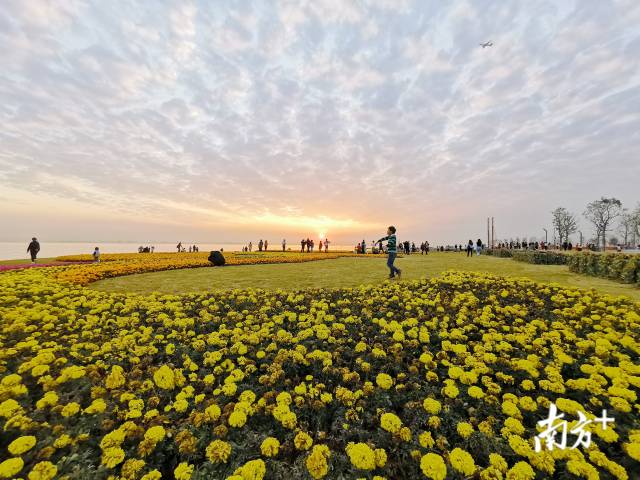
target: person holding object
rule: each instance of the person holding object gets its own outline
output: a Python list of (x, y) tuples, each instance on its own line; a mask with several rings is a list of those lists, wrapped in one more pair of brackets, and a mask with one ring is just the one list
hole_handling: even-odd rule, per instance
[(28, 246), (27, 251), (29, 253), (30, 253), (32, 263), (36, 262), (37, 255), (40, 249), (40, 245), (36, 237), (33, 237), (32, 240)]
[(389, 226), (387, 232), (387, 236), (380, 239), (375, 243), (380, 243), (387, 240), (387, 248), (388, 256), (387, 265), (390, 270), (390, 274), (389, 278), (395, 278), (396, 273), (401, 278), (401, 270), (394, 266), (394, 262), (396, 258), (397, 254), (397, 250), (396, 229), (394, 226)]

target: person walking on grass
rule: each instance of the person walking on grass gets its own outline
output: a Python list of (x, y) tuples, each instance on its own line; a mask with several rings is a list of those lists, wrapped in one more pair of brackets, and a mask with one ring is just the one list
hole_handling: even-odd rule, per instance
[(482, 248), (482, 243), (481, 239), (478, 239), (476, 243), (476, 250), (477, 256), (480, 256)]
[(467, 255), (466, 256), (468, 257), (473, 256), (473, 241), (469, 239), (466, 250)]
[(93, 254), (92, 253), (94, 263), (99, 263), (100, 261), (100, 254), (99, 247), (95, 247)]
[(387, 265), (390, 271), (389, 278), (395, 278), (396, 274), (400, 279), (402, 271), (393, 265), (397, 255), (397, 251), (396, 228), (393, 226), (389, 226), (387, 232), (387, 236), (380, 239), (376, 242), (381, 244), (383, 241), (387, 241), (387, 250), (388, 256)]
[(27, 248), (27, 252), (31, 254), (30, 255), (32, 263), (36, 262), (37, 255), (40, 249), (40, 245), (36, 237), (32, 237), (32, 241), (29, 244)]
[(329, 252), (328, 251), (329, 243), (330, 243), (328, 239), (325, 238), (324, 245), (325, 253)]
[(282, 242), (282, 251), (285, 252), (286, 248), (286, 239), (283, 239)]
[(258, 251), (261, 252), (262, 252), (263, 246), (264, 244), (262, 239), (260, 239), (258, 243)]
[(306, 240), (303, 238), (300, 243), (301, 245), (301, 253), (304, 253), (306, 245)]

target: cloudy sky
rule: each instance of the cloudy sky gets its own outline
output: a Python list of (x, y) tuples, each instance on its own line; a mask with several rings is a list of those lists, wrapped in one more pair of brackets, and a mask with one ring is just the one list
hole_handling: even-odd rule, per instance
[[(3, 0), (0, 4), (0, 224), (0, 240), (22, 240), (35, 234), (44, 239), (241, 241), (258, 236), (289, 237), (325, 233), (337, 242), (377, 237), (391, 224), (397, 225), (401, 237), (450, 244), (484, 235), (486, 216), (495, 216), (499, 237), (542, 235), (555, 207), (564, 206), (580, 215), (588, 202), (603, 195), (618, 197), (631, 208), (640, 198), (640, 2), (633, 0), (492, 1), (390, 0), (352, 1), (87, 1)], [(495, 46), (483, 49), (478, 44), (489, 39)]]

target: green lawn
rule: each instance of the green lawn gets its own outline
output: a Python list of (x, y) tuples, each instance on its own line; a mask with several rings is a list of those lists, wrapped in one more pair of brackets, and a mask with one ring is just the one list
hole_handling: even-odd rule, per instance
[[(386, 258), (345, 258), (304, 263), (235, 266), (187, 269), (140, 274), (101, 280), (89, 286), (100, 291), (145, 293), (158, 292), (174, 294), (222, 289), (257, 287), (267, 289), (294, 289), (310, 287), (346, 287), (384, 282), (387, 278)], [(506, 259), (485, 256), (466, 258), (465, 254), (451, 253), (435, 253), (427, 256), (413, 255), (398, 259), (395, 264), (403, 270), (403, 280), (437, 276), (448, 269), (484, 272), (513, 277), (523, 277), (542, 282), (555, 282), (568, 286), (582, 288), (594, 288), (601, 292), (616, 295), (626, 295), (640, 301), (640, 288), (599, 278), (570, 273), (566, 266), (534, 265)]]

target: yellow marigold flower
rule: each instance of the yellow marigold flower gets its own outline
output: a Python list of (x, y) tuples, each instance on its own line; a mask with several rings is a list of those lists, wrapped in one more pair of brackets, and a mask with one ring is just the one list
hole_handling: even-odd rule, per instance
[(163, 365), (154, 373), (153, 378), (156, 385), (160, 388), (167, 390), (173, 390), (175, 387), (175, 376), (174, 372), (171, 368), (166, 365)]
[(221, 414), (221, 410), (219, 406), (215, 404), (212, 404), (206, 408), (204, 412), (205, 414), (205, 418), (210, 421), (213, 422), (217, 421)]
[(500, 455), (495, 453), (491, 453), (489, 456), (490, 465), (494, 467), (501, 472), (504, 473), (506, 472), (508, 468), (508, 464), (504, 458)]
[(53, 391), (47, 391), (41, 399), (36, 402), (36, 407), (39, 409), (43, 409), (49, 406), (53, 406), (57, 405), (59, 398), (57, 394)]
[(205, 452), (207, 457), (211, 462), (215, 464), (220, 463), (226, 463), (231, 453), (232, 449), (230, 444), (224, 441), (220, 440), (213, 440), (207, 447)]
[(234, 475), (238, 475), (244, 480), (262, 480), (266, 472), (266, 466), (263, 460), (260, 459), (247, 462), (246, 464), (235, 470)]
[(44, 461), (36, 464), (28, 475), (28, 480), (51, 480), (56, 477), (57, 471), (57, 467), (52, 463), (48, 461)]
[(171, 355), (175, 352), (175, 345), (172, 343), (170, 343), (166, 345), (165, 350), (166, 354)]
[(111, 447), (103, 450), (101, 463), (108, 468), (113, 468), (122, 463), (125, 457), (125, 453), (123, 449), (118, 447)]
[(457, 425), (457, 431), (459, 435), (463, 438), (467, 438), (472, 434), (474, 430), (472, 425), (466, 422), (459, 422)]
[(126, 479), (133, 479), (137, 478), (138, 472), (145, 466), (146, 462), (141, 459), (129, 459), (123, 463), (121, 471), (122, 476)]
[(73, 416), (73, 415), (77, 414), (80, 410), (80, 405), (75, 402), (71, 402), (64, 406), (64, 407), (61, 412), (62, 416), (67, 417)]
[(376, 384), (381, 388), (385, 390), (387, 390), (391, 388), (393, 384), (393, 380), (392, 377), (387, 374), (383, 373), (381, 373), (376, 376)]
[(12, 478), (22, 470), (24, 466), (24, 461), (19, 457), (14, 457), (3, 461), (0, 465), (0, 478)]
[(376, 466), (376, 460), (375, 453), (366, 443), (357, 443), (349, 442), (345, 450), (353, 466), (362, 470), (373, 470)]
[(228, 421), (230, 426), (237, 428), (244, 426), (247, 420), (247, 417), (245, 413), (240, 411), (233, 411), (229, 417)]
[(381, 448), (379, 448), (374, 450), (376, 466), (379, 468), (383, 468), (386, 464), (387, 460), (387, 455), (385, 450)]
[(534, 479), (536, 475), (534, 471), (530, 465), (527, 462), (521, 461), (516, 463), (513, 467), (509, 469), (506, 475), (506, 480), (530, 480)]
[(161, 472), (156, 469), (154, 469), (141, 477), (141, 480), (159, 480), (163, 477), (162, 476)]
[(434, 480), (443, 480), (446, 478), (447, 470), (446, 465), (443, 459), (440, 455), (433, 453), (428, 453), (422, 457), (420, 463), (420, 467), (425, 477)]
[(476, 470), (476, 466), (472, 456), (466, 451), (459, 448), (455, 448), (450, 452), (449, 460), (453, 468), (458, 471), (465, 475), (472, 475)]
[(194, 469), (194, 466), (186, 462), (182, 462), (175, 468), (174, 472), (173, 472), (176, 480), (190, 480)]
[(330, 455), (329, 449), (324, 445), (315, 445), (305, 462), (308, 471), (313, 479), (318, 480), (326, 476), (328, 472), (328, 463), (327, 461)]
[(299, 450), (308, 450), (313, 445), (313, 440), (305, 431), (301, 431), (297, 433), (294, 439), (294, 443), (295, 447)]
[(49, 372), (50, 368), (49, 365), (36, 365), (31, 371), (31, 375), (34, 377), (40, 377), (45, 374)]
[(459, 390), (455, 385), (451, 384), (446, 386), (442, 390), (444, 394), (445, 395), (450, 398), (456, 398), (459, 394)]
[(88, 407), (83, 410), (83, 413), (90, 414), (102, 413), (106, 410), (107, 406), (105, 400), (101, 398), (98, 398), (93, 401)]
[(124, 369), (118, 365), (112, 366), (110, 374), (106, 377), (105, 384), (106, 388), (111, 390), (116, 389), (121, 387), (125, 384), (126, 380), (124, 373)]
[(476, 386), (472, 386), (468, 388), (468, 392), (469, 396), (475, 399), (482, 399), (485, 395), (483, 391), (480, 387)]
[(386, 431), (391, 433), (395, 433), (399, 431), (402, 426), (402, 422), (399, 417), (392, 413), (384, 413), (381, 417), (381, 427)]
[(53, 444), (54, 447), (60, 449), (65, 447), (71, 444), (72, 442), (72, 438), (67, 434), (63, 434), (55, 440)]
[(423, 402), (423, 407), (427, 413), (431, 414), (432, 415), (437, 415), (441, 410), (441, 403), (437, 400), (430, 398), (426, 398)]
[(261, 444), (261, 453), (265, 456), (269, 457), (273, 457), (277, 456), (280, 446), (280, 442), (276, 438), (272, 437), (267, 437)]
[(424, 448), (432, 448), (435, 442), (430, 432), (424, 432), (418, 436), (420, 445)]
[(157, 443), (163, 440), (166, 434), (164, 427), (160, 426), (152, 426), (145, 432), (144, 437), (147, 440)]
[(12, 441), (8, 446), (8, 451), (13, 455), (17, 456), (22, 454), (30, 450), (35, 446), (36, 442), (36, 436), (22, 436)]

